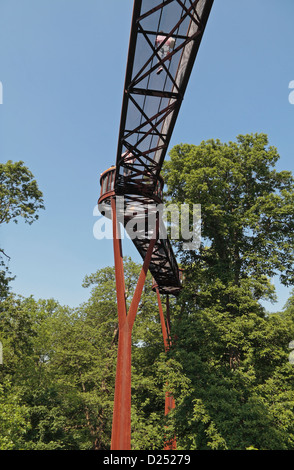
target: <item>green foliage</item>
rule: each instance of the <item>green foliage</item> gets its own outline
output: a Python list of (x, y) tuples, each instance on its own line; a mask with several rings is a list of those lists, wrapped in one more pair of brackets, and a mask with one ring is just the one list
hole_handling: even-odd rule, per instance
[[(23, 161), (15, 162), (10, 160), (5, 163), (0, 163), (0, 224), (12, 221), (17, 223), (20, 217), (27, 223), (31, 224), (38, 219), (38, 211), (44, 208), (42, 192), (39, 189), (37, 183), (29, 169), (25, 167)], [(8, 293), (10, 281), (14, 279), (10, 274), (7, 264), (9, 257), (0, 246), (0, 299), (5, 298)]]
[(29, 410), (27, 406), (22, 404), (18, 396), (12, 388), (7, 380), (4, 384), (0, 384), (0, 450), (24, 450), (23, 443), (23, 438), (30, 426), (28, 416), (29, 418)]
[(261, 279), (279, 274), (282, 282), (289, 286), (294, 282), (293, 271), (294, 203), (293, 178), (290, 172), (285, 171), (277, 172), (275, 165), (279, 158), (276, 148), (268, 146), (268, 140), (265, 134), (237, 136), (237, 142), (222, 143), (218, 140), (210, 140), (197, 146), (185, 144), (175, 146), (170, 153), (170, 160), (165, 163), (164, 177), (168, 187), (167, 194), (173, 203), (202, 204), (202, 236), (205, 243), (196, 259), (200, 264), (200, 257), (205, 268), (210, 268), (209, 275), (215, 274), (220, 276), (220, 271), (225, 282), (231, 281), (236, 283), (241, 278)]
[[(20, 404), (27, 412), (28, 429), (20, 436), (22, 448), (38, 450), (73, 449), (109, 449), (110, 445), (118, 334), (114, 267), (107, 267), (85, 277), (83, 286), (91, 289), (89, 300), (76, 309), (61, 306), (52, 299), (36, 301), (32, 298), (8, 297), (1, 306), (0, 340), (3, 344), (4, 363), (0, 372), (1, 382), (11, 380), (11, 394), (16, 394)], [(133, 335), (133, 378), (132, 382), (133, 446), (138, 449), (162, 447), (163, 436), (164, 395), (162, 378), (154, 365), (159, 352), (164, 350), (155, 293), (151, 289), (151, 278), (149, 275), (139, 307)], [(129, 305), (141, 268), (129, 259), (125, 259), (125, 274)]]
[(279, 157), (276, 149), (268, 146), (268, 138), (263, 134), (238, 136), (236, 143), (223, 144), (219, 141), (210, 140), (197, 146), (182, 144), (171, 149), (171, 159), (164, 165), (168, 199), (173, 203), (202, 204), (202, 243), (197, 252), (183, 252), (181, 241), (177, 246), (186, 277), (183, 292), (179, 301), (180, 313), (174, 325), (174, 331), (178, 338), (176, 346), (169, 353), (182, 367), (184, 378), (191, 383), (187, 393), (174, 391), (177, 404), (174, 414), (179, 446), (191, 449), (293, 449), (294, 370), (288, 361), (288, 343), (294, 337), (293, 308), (290, 300), (286, 312), (267, 315), (260, 301), (264, 299), (275, 301), (275, 291), (270, 278), (278, 274), (285, 285), (293, 285), (293, 203), (294, 189), (292, 175), (287, 171), (276, 172), (275, 165)]
[[(140, 303), (132, 335), (132, 449), (158, 450), (176, 436), (178, 450), (294, 450), (294, 367), (289, 361), (289, 343), (294, 340), (294, 290), (282, 312), (268, 314), (262, 306), (262, 299), (275, 301), (275, 290), (270, 278), (277, 274), (285, 285), (293, 285), (293, 177), (288, 171), (277, 172), (275, 166), (279, 157), (276, 149), (269, 146), (267, 136), (258, 134), (237, 137), (237, 142), (225, 144), (212, 140), (196, 146), (184, 144), (174, 147), (164, 169), (168, 200), (175, 204), (202, 204), (202, 243), (197, 251), (185, 251), (181, 240), (174, 245), (185, 272), (184, 289), (177, 299), (170, 298), (172, 343), (167, 354), (164, 349), (156, 296), (152, 289), (149, 274)], [(38, 300), (7, 295), (0, 306), (0, 340), (3, 345), (3, 363), (0, 367), (0, 449), (65, 450), (109, 449), (110, 445), (118, 337), (115, 273), (113, 267), (107, 267), (85, 277), (83, 287), (90, 289), (88, 301), (74, 309), (62, 306), (53, 299)], [(124, 259), (127, 301), (130, 305), (141, 267), (129, 259)], [(164, 416), (165, 393), (175, 397), (176, 408)], [(32, 221), (33, 213), (28, 209), (23, 215)]]

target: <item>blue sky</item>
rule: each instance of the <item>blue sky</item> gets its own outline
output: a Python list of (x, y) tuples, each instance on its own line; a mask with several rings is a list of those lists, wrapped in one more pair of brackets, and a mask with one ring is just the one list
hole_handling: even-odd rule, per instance
[[(96, 240), (93, 235), (93, 227), (98, 218), (92, 214), (100, 192), (99, 174), (115, 162), (133, 0), (0, 0), (0, 81), (3, 87), (3, 102), (0, 106), (0, 153), (2, 162), (23, 160), (33, 173), (44, 195), (46, 210), (41, 212), (39, 220), (31, 226), (22, 222), (1, 227), (1, 246), (11, 258), (10, 268), (16, 278), (12, 285), (14, 292), (25, 296), (32, 295), (36, 298), (54, 298), (67, 305), (76, 306), (88, 298), (90, 292), (81, 286), (84, 276), (113, 263), (112, 240)], [(235, 139), (238, 134), (264, 132), (268, 134), (270, 143), (278, 148), (281, 157), (277, 169), (294, 171), (294, 106), (289, 101), (289, 84), (294, 78), (294, 33), (293, 28), (294, 0), (282, 0), (279, 4), (274, 0), (215, 0), (211, 14), (169, 148), (181, 142), (196, 144), (205, 139), (218, 138), (224, 142)], [(289, 291), (277, 285), (279, 302), (274, 306), (266, 306), (272, 311), (284, 306)], [(140, 260), (130, 241), (123, 242), (124, 254)]]

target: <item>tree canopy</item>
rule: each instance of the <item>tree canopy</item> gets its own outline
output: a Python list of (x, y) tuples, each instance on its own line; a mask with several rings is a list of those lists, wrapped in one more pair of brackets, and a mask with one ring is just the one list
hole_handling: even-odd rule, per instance
[(292, 174), (288, 171), (277, 171), (275, 165), (279, 158), (277, 149), (268, 145), (268, 137), (264, 134), (238, 136), (236, 142), (222, 143), (218, 140), (210, 140), (197, 146), (186, 144), (177, 145), (170, 151), (170, 160), (165, 163), (164, 172), (167, 193), (173, 203), (202, 204), (202, 232), (203, 242), (201, 252), (201, 257), (204, 263), (215, 271), (221, 272), (236, 285), (241, 279), (250, 278), (258, 279), (262, 276), (270, 277), (280, 273), (282, 283), (292, 285), (294, 281), (293, 261), (294, 219), (294, 187)]
[[(182, 144), (174, 147), (164, 167), (167, 201), (177, 204), (201, 204), (202, 241), (196, 250), (184, 250), (183, 240), (173, 242), (181, 266), (184, 270), (183, 289), (178, 298), (170, 298), (172, 346), (167, 352), (164, 348), (156, 296), (151, 287), (151, 275), (147, 280), (134, 325), (132, 342), (132, 450), (161, 450), (166, 440), (176, 437), (177, 450), (294, 450), (294, 367), (290, 357), (294, 347), (294, 289), (283, 310), (268, 314), (263, 305), (262, 300), (276, 300), (272, 277), (279, 274), (281, 282), (288, 286), (293, 285), (293, 177), (289, 171), (277, 171), (278, 150), (269, 145), (267, 136), (263, 134), (238, 136), (236, 142), (222, 143), (218, 140), (210, 140), (199, 145)], [(3, 363), (0, 368), (0, 449), (51, 450), (104, 450), (110, 447), (118, 334), (115, 275), (113, 265), (84, 276), (83, 286), (90, 291), (88, 300), (75, 308), (63, 306), (53, 299), (23, 298), (7, 292), (0, 305), (0, 340), (3, 346)], [(131, 300), (141, 267), (128, 258), (124, 260), (127, 302)], [(37, 200), (26, 213), (29, 223), (36, 219), (36, 211), (43, 205), (41, 194), (32, 190)], [(177, 406), (164, 417), (164, 399), (167, 391), (173, 395)], [(7, 221), (23, 215), (15, 209)]]
[(186, 276), (185, 288), (182, 295), (181, 315), (175, 327), (178, 340), (174, 356), (181, 364), (190, 383), (190, 390), (175, 412), (186, 445), (192, 448), (215, 448), (238, 449), (254, 447), (261, 449), (293, 448), (293, 429), (288, 419), (288, 412), (293, 406), (293, 370), (288, 361), (288, 345), (293, 335), (293, 314), (280, 313), (268, 315), (261, 303), (262, 299), (275, 300), (275, 292), (271, 278), (278, 273), (283, 284), (293, 285), (293, 177), (289, 171), (278, 172), (275, 167), (279, 157), (277, 150), (269, 145), (267, 136), (263, 134), (237, 136), (237, 141), (224, 144), (217, 140), (210, 140), (197, 146), (185, 144), (177, 145), (171, 150), (170, 159), (164, 166), (168, 200), (175, 203), (201, 204), (202, 226), (202, 241), (198, 251), (182, 251), (182, 243), (178, 244), (180, 257)]
[[(12, 221), (18, 224), (19, 218), (23, 219), (27, 223), (31, 224), (39, 218), (38, 211), (44, 208), (43, 194), (39, 189), (36, 181), (30, 170), (26, 167), (22, 161), (14, 162), (9, 160), (5, 163), (0, 163), (0, 224), (6, 224)], [(10, 256), (5, 252), (3, 247), (0, 247), (0, 267), (2, 267), (0, 273), (0, 298), (6, 296), (9, 289), (9, 284), (13, 277), (11, 277), (6, 263)]]

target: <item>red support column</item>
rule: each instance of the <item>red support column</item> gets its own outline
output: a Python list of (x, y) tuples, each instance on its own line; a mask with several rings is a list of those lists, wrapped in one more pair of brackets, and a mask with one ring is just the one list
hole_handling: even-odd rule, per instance
[(126, 319), (119, 331), (119, 337), (117, 359), (117, 366), (115, 390), (115, 394), (113, 414), (112, 434), (111, 445), (112, 450), (131, 450), (131, 333), (127, 319)]
[(158, 304), (160, 317), (162, 331), (165, 350), (166, 351), (168, 351), (169, 347), (169, 343), (168, 332), (165, 321), (163, 311), (160, 295), (158, 287), (157, 286), (155, 287), (156, 291)]
[[(127, 320), (125, 293), (125, 286), (123, 268), (123, 260), (120, 231), (120, 227), (117, 218), (115, 197), (111, 199), (113, 234), (114, 260), (115, 268), (116, 286), (119, 332), (118, 353), (117, 357), (116, 380), (113, 415), (112, 432), (112, 438), (111, 445), (112, 449), (117, 449), (124, 448), (129, 449), (130, 443), (130, 436), (128, 432), (130, 425), (128, 418), (128, 411), (130, 407), (125, 391), (130, 387), (130, 347), (128, 343), (130, 341), (128, 332), (124, 330), (128, 327)], [(121, 433), (121, 428), (125, 429), (126, 433)]]
[[(165, 349), (166, 353), (169, 350), (171, 338), (170, 337), (170, 326), (169, 305), (169, 300), (167, 295), (166, 309), (166, 313), (167, 321), (165, 322), (162, 305), (159, 291), (156, 285), (156, 291), (159, 309), (160, 318)], [(170, 412), (170, 410), (175, 408), (175, 402), (173, 396), (168, 392), (166, 392), (165, 397), (165, 416)], [(176, 438), (174, 437), (171, 441), (165, 442), (164, 450), (171, 450), (176, 449)]]
[(157, 222), (154, 235), (150, 242), (144, 261), (131, 304), (128, 313), (126, 312), (125, 289), (123, 266), (123, 260), (119, 225), (117, 219), (115, 198), (112, 198), (111, 204), (112, 208), (113, 232), (114, 255), (116, 280), (119, 333), (116, 378), (113, 417), (111, 447), (112, 450), (131, 450), (131, 350), (132, 330), (141, 296), (149, 267), (154, 246), (156, 242), (158, 233), (158, 220)]

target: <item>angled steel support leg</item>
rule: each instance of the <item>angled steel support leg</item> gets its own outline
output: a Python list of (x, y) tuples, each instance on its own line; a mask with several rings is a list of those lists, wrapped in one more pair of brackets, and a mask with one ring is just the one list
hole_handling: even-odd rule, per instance
[(150, 241), (131, 304), (128, 313), (126, 311), (125, 288), (123, 265), (123, 260), (119, 226), (117, 219), (115, 198), (112, 199), (113, 238), (116, 280), (119, 333), (116, 378), (113, 417), (111, 447), (112, 450), (131, 450), (131, 350), (132, 330), (144, 285), (149, 267), (153, 250), (158, 234), (158, 222), (157, 222), (153, 238)]
[[(166, 307), (166, 313), (167, 321), (165, 322), (161, 299), (158, 287), (155, 287), (157, 296), (160, 318), (165, 349), (166, 353), (169, 350), (171, 342), (170, 333), (170, 325), (169, 304), (169, 299), (167, 294)], [(175, 408), (175, 401), (172, 395), (167, 391), (165, 395), (165, 415), (167, 415), (170, 411)], [(174, 437), (173, 439), (165, 443), (164, 450), (176, 449), (176, 438)]]
[[(124, 399), (122, 390), (128, 385), (129, 378), (127, 373), (128, 371), (128, 361), (127, 354), (128, 350), (127, 335), (124, 334), (124, 326), (127, 313), (126, 310), (125, 287), (123, 268), (123, 258), (120, 231), (120, 227), (117, 219), (116, 204), (114, 196), (111, 200), (113, 231), (113, 239), (114, 257), (116, 284), (117, 308), (118, 312), (119, 334), (118, 354), (117, 358), (116, 381), (113, 416), (112, 431), (112, 440), (111, 447), (115, 448), (120, 445), (120, 427), (125, 426), (126, 414), (125, 410), (128, 405)], [(122, 401), (124, 401), (123, 407), (122, 405)]]

